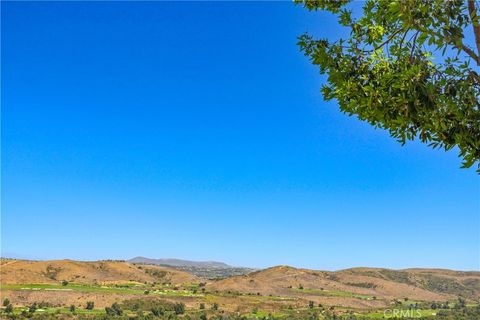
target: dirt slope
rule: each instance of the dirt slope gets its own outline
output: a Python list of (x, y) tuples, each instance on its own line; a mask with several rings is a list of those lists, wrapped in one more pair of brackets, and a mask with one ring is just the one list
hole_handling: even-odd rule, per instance
[(53, 283), (58, 283), (64, 280), (71, 282), (90, 284), (102, 284), (136, 282), (148, 283), (159, 282), (169, 282), (173, 284), (178, 284), (201, 281), (196, 276), (172, 268), (156, 266), (140, 266), (124, 262), (116, 261), (103, 261), (89, 262), (66, 260), (38, 261), (12, 260), (1, 260), (0, 269), (0, 281), (2, 284)]
[(359, 295), (369, 301), (369, 297), (387, 299), (407, 299), (426, 301), (443, 301), (461, 296), (477, 300), (480, 296), (480, 272), (460, 272), (448, 270), (426, 269), (411, 269), (398, 271), (385, 269), (361, 268), (330, 272), (300, 269), (284, 266), (278, 266), (241, 276), (233, 277), (211, 283), (209, 287), (214, 290), (225, 291), (225, 290), (245, 292), (266, 295), (284, 295), (304, 297), (309, 296), (342, 296), (346, 298)]

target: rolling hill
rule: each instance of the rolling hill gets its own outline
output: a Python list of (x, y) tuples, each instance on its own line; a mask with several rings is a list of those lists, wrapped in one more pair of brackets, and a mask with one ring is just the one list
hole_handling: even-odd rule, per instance
[(32, 302), (45, 301), (56, 305), (69, 304), (83, 305), (87, 301), (95, 301), (97, 306), (106, 306), (116, 301), (123, 301), (129, 299), (151, 299), (160, 297), (172, 301), (185, 303), (187, 307), (198, 308), (200, 303), (217, 303), (226, 310), (250, 310), (257, 308), (273, 311), (284, 310), (291, 306), (301, 308), (311, 302), (317, 305), (364, 309), (377, 309), (397, 303), (409, 303), (454, 302), (460, 297), (473, 302), (480, 300), (480, 272), (470, 272), (434, 269), (416, 269), (396, 270), (376, 268), (355, 268), (332, 272), (295, 268), (287, 266), (278, 266), (215, 280), (210, 280), (173, 267), (117, 261), (97, 261), (89, 262), (68, 260), (36, 261), (2, 259), (0, 273), (1, 297), (9, 296), (10, 300), (19, 305), (27, 305)]
[(133, 282), (147, 283), (160, 282), (166, 282), (177, 284), (196, 282), (200, 281), (196, 276), (173, 268), (158, 266), (136, 266), (132, 264), (121, 261), (98, 261), (90, 262), (67, 260), (37, 261), (17, 260), (5, 259), (1, 261), (0, 280), (1, 284), (26, 284), (31, 283), (54, 284), (64, 281), (86, 284), (117, 284)]
[(350, 269), (333, 272), (299, 269), (286, 266), (279, 266), (262, 270), (245, 275), (228, 278), (211, 283), (210, 287), (214, 290), (226, 290), (252, 293), (256, 294), (306, 297), (312, 300), (324, 300), (329, 297), (344, 298), (358, 298), (370, 301), (381, 299), (407, 299), (423, 301), (443, 301), (460, 296), (475, 299), (480, 299), (480, 272), (466, 272), (432, 269), (416, 269), (398, 270), (367, 268), (360, 268)]

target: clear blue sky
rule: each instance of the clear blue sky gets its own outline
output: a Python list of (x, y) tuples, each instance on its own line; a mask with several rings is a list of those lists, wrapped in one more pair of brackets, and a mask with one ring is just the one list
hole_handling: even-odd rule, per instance
[(235, 265), (262, 267), (281, 264), (320, 269), (337, 269), (357, 266), (480, 269), (479, 177), (473, 169), (461, 170), (456, 150), (446, 153), (415, 142), (402, 147), (386, 133), (340, 113), (334, 102), (325, 104), (319, 92), (323, 79), (298, 49), (295, 37), (307, 31), (335, 38), (341, 34), (334, 18), (326, 14), (308, 12), (290, 3), (168, 3), (162, 2), (126, 3), (99, 2), (47, 3), (2, 2), (2, 254), (44, 259), (61, 258), (86, 259), (149, 257), (173, 257), (200, 260), (220, 260)]

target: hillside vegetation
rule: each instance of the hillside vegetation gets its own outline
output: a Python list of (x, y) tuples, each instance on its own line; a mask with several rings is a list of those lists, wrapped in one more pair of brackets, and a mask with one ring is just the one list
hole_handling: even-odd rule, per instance
[(66, 260), (44, 261), (33, 261), (2, 259), (1, 264), (1, 299), (7, 299), (17, 312), (23, 312), (34, 304), (43, 304), (49, 310), (64, 310), (68, 307), (74, 309), (85, 310), (87, 304), (91, 303), (96, 307), (91, 310), (101, 313), (115, 303), (122, 303), (129, 308), (127, 301), (144, 301), (141, 303), (153, 303), (160, 301), (171, 309), (180, 303), (189, 312), (208, 309), (215, 313), (219, 310), (226, 313), (258, 316), (271, 314), (283, 317), (304, 312), (357, 313), (361, 314), (378, 312), (392, 307), (410, 310), (418, 309), (427, 315), (437, 314), (436, 309), (448, 310), (457, 305), (464, 307), (477, 304), (480, 300), (480, 272), (465, 272), (435, 269), (416, 269), (396, 270), (369, 268), (356, 268), (333, 272), (293, 268), (288, 266), (278, 266), (217, 280), (203, 278), (173, 267), (140, 264), (121, 261), (99, 261), (89, 262)]

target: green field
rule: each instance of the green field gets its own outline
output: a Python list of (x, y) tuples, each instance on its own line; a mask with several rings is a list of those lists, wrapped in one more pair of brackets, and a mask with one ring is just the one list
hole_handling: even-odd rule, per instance
[[(69, 308), (65, 307), (50, 307), (46, 308), (39, 308), (35, 310), (36, 315), (37, 314), (72, 314), (72, 313)], [(82, 315), (98, 315), (105, 314), (105, 310), (103, 309), (97, 309), (89, 310), (81, 308), (76, 308), (75, 313), (75, 314)], [(15, 308), (14, 309), (13, 314), (18, 315), (22, 313), (22, 312), (26, 312), (30, 309), (27, 307), (17, 307)]]
[[(0, 290), (62, 292), (103, 293), (126, 295), (122, 297), (111, 297), (119, 300), (123, 315), (117, 319), (180, 319), (187, 316), (202, 320), (207, 313), (210, 320), (212, 316), (223, 316), (225, 311), (233, 319), (294, 319), (298, 320), (313, 319), (323, 320), (340, 319), (345, 320), (355, 319), (360, 320), (394, 318), (399, 315), (399, 318), (410, 318), (434, 319), (438, 312), (443, 312), (442, 317), (451, 314), (453, 318), (447, 319), (458, 319), (465, 314), (472, 313), (475, 317), (480, 310), (477, 304), (470, 303), (463, 309), (456, 310), (452, 302), (447, 310), (432, 310), (430, 303), (405, 299), (384, 309), (360, 309), (337, 306), (325, 307), (308, 303), (301, 299), (315, 296), (352, 298), (366, 300), (374, 300), (373, 296), (350, 292), (330, 290), (290, 288), (292, 292), (304, 294), (302, 298), (297, 295), (288, 297), (271, 295), (247, 294), (239, 292), (221, 291), (210, 292), (203, 289), (198, 292), (198, 287), (193, 284), (176, 288), (168, 285), (147, 285), (140, 283), (117, 284), (107, 286), (70, 283), (65, 285), (59, 284), (25, 284), (5, 285), (1, 286)], [(99, 319), (114, 318), (109, 307), (86, 310), (84, 306), (78, 307), (72, 312), (68, 305), (59, 306), (55, 307), (49, 304), (39, 304), (36, 309), (33, 305), (30, 311), (28, 307), (14, 307), (13, 314), (19, 319), (55, 319), (61, 317), (67, 319)], [(184, 299), (175, 299), (163, 300), (162, 297), (198, 297), (196, 306), (185, 309)], [(233, 301), (239, 305), (249, 306), (242, 310), (222, 309)], [(271, 309), (272, 301), (298, 301), (293, 304), (281, 304), (279, 308)], [(181, 313), (175, 314), (174, 305), (183, 304)], [(409, 304), (417, 304), (419, 309), (408, 309)], [(156, 313), (160, 307), (165, 309), (161, 316)], [(2, 307), (0, 318), (5, 315)], [(156, 299), (143, 299), (148, 296)], [(479, 319), (470, 317), (464, 320)], [(336, 318), (330, 317), (337, 312)], [(199, 309), (201, 303), (203, 307)]]
[(372, 300), (375, 298), (372, 296), (363, 294), (359, 294), (351, 292), (343, 291), (324, 290), (316, 289), (307, 289), (291, 288), (292, 291), (308, 294), (322, 296), (348, 297), (360, 299), (365, 300)]
[(136, 285), (114, 286), (100, 286), (80, 284), (72, 284), (70, 283), (65, 286), (58, 284), (25, 284), (3, 285), (0, 288), (2, 290), (33, 291), (51, 291), (66, 292), (70, 291), (102, 293), (122, 294), (145, 295), (147, 290), (149, 294), (154, 295), (178, 297), (178, 296), (199, 297), (203, 296), (203, 294), (197, 293), (187, 290), (177, 290), (162, 288), (154, 288)]

